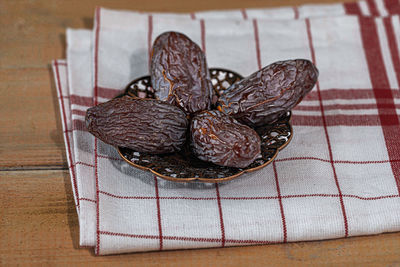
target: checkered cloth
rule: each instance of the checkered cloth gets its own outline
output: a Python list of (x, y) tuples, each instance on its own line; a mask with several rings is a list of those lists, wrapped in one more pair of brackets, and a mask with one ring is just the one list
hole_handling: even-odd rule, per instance
[[(151, 14), (103, 9), (96, 9), (95, 26), (93, 30), (67, 30), (67, 60), (57, 60), (52, 63), (57, 87), (67, 155), (80, 227), (80, 245), (95, 246), (97, 255), (139, 251), (234, 246), (337, 238), (394, 231), (400, 231), (400, 150), (398, 110), (400, 106), (400, 30), (399, 1), (368, 0), (355, 3), (272, 9), (255, 9), (184, 14)], [(261, 170), (221, 184), (176, 183), (162, 180), (149, 173), (133, 168), (120, 159), (115, 149), (94, 138), (84, 127), (85, 110), (92, 105), (106, 101), (118, 94), (133, 79), (148, 74), (149, 52), (156, 35), (168, 30), (182, 31), (200, 45), (207, 55), (208, 66), (230, 69), (245, 76), (274, 61), (297, 58), (308, 58), (316, 64), (320, 72), (319, 82), (313, 90), (293, 111), (294, 136), (289, 146), (282, 150), (274, 162)]]

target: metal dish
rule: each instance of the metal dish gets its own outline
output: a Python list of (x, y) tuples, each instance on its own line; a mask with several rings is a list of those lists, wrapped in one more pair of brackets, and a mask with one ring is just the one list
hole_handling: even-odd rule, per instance
[[(262, 158), (257, 160), (245, 168), (236, 168), (219, 166), (211, 163), (202, 161), (196, 158), (190, 151), (188, 144), (182, 151), (175, 153), (156, 155), (138, 152), (127, 148), (117, 147), (118, 153), (126, 162), (135, 167), (144, 170), (149, 171), (161, 178), (177, 182), (189, 182), (194, 181), (212, 183), (216, 183), (231, 180), (245, 173), (258, 170), (266, 166), (274, 160), (280, 150), (284, 148), (290, 141), (292, 137), (292, 128), (290, 124), (291, 113), (289, 111), (285, 116), (279, 119), (276, 123), (256, 128), (256, 132), (260, 135), (261, 141)], [(133, 97), (150, 98), (155, 98), (155, 93), (151, 85), (150, 75), (133, 80), (126, 88), (122, 95), (129, 95)], [(239, 74), (228, 70), (216, 68), (211, 68), (210, 72), (214, 89), (218, 95), (221, 88), (226, 88), (242, 78)]]

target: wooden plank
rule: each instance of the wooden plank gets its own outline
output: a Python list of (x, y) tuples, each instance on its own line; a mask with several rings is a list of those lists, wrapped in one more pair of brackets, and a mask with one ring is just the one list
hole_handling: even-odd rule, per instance
[(94, 256), (91, 249), (78, 249), (78, 222), (72, 196), (68, 173), (64, 171), (1, 171), (0, 177), (0, 266), (33, 264), (38, 265), (85, 265), (89, 264), (145, 266), (264, 266), (268, 265), (275, 266), (279, 264), (286, 265), (310, 265), (314, 266), (327, 265), (353, 265), (370, 266), (385, 265), (398, 266), (400, 262), (400, 233), (384, 234), (376, 236), (359, 237), (325, 241), (303, 242), (262, 246), (238, 247), (219, 249), (206, 249), (141, 253), (101, 257)]
[[(281, 1), (268, 1), (250, 0), (245, 2), (238, 0), (224, 0), (220, 1), (208, 0), (201, 1), (193, 0), (186, 1), (182, 0), (166, 1), (162, 0), (146, 1), (116, 0), (118, 1), (96, 0), (83, 1), (77, 0), (65, 1), (61, 0), (51, 1), (40, 0), (36, 1), (22, 0), (18, 1), (0, 1), (0, 76), (0, 139), (0, 168), (4, 169), (29, 168), (59, 168), (66, 167), (66, 161), (55, 87), (49, 64), (51, 60), (65, 57), (65, 31), (67, 27), (79, 28), (84, 27), (88, 28), (92, 27), (94, 8), (98, 6), (120, 9), (134, 9), (144, 11), (187, 12), (201, 10), (239, 8), (246, 7), (265, 7), (282, 5)], [(292, 5), (304, 3), (324, 3), (337, 2), (337, 0), (291, 0), (285, 1), (284, 5)]]
[(0, 166), (17, 168), (38, 165), (54, 167), (66, 167), (66, 160), (64, 154), (64, 146), (62, 136), (62, 129), (58, 113), (57, 95), (55, 89), (51, 89), (50, 70), (46, 68), (32, 68), (28, 70), (18, 69), (0, 69), (0, 100), (2, 104), (0, 107), (0, 144)]

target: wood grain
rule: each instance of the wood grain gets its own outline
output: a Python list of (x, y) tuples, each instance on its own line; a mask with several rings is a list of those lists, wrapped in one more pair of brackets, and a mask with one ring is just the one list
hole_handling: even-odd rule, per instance
[(207, 249), (142, 253), (100, 257), (94, 257), (91, 249), (78, 249), (78, 223), (69, 180), (68, 171), (1, 171), (0, 176), (0, 264), (5, 266), (17, 264), (24, 265), (34, 263), (38, 265), (87, 265), (88, 263), (108, 265), (112, 264), (140, 266), (260, 266), (293, 265), (350, 265), (371, 266), (384, 265), (400, 266), (400, 233), (324, 241), (304, 242), (263, 246), (238, 247), (219, 249)]
[[(244, 1), (234, 0), (176, 0), (172, 1), (158, 0), (147, 1), (139, 0), (92, 0), (84, 1), (76, 0), (34, 1), (26, 0), (12, 1), (0, 0), (0, 182), (0, 266), (21, 265), (36, 265), (40, 266), (71, 265), (85, 266), (89, 265), (170, 266), (255, 266), (278, 265), (325, 265), (400, 266), (400, 233), (315, 242), (303, 242), (277, 245), (144, 253), (101, 257), (95, 257), (91, 249), (78, 249), (78, 221), (74, 204), (68, 172), (56, 169), (66, 168), (65, 150), (55, 88), (49, 64), (52, 59), (65, 58), (65, 31), (66, 27), (81, 28), (92, 28), (95, 5), (119, 9), (134, 9), (144, 11), (186, 12), (215, 9), (263, 7), (283, 5), (282, 1), (271, 0), (267, 1), (253, 0)], [(305, 3), (319, 3), (338, 2), (334, 0), (287, 0), (284, 5), (295, 5)]]
[(61, 127), (57, 104), (56, 91), (51, 89), (50, 75), (48, 68), (6, 69), (2, 68), (0, 71), (0, 96), (2, 105), (0, 105), (0, 134), (1, 138), (0, 145), (0, 167), (7, 167), (20, 168), (39, 165), (54, 168), (66, 167)]

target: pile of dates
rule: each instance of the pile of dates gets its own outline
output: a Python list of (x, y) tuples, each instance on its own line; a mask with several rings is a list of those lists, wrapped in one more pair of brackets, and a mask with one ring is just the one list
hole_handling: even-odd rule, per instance
[(157, 99), (137, 98), (126, 96), (112, 100), (88, 109), (86, 115), (86, 125), (89, 132), (106, 143), (116, 146), (129, 148), (135, 151), (156, 154), (179, 152), (188, 141), (191, 151), (201, 160), (224, 166), (244, 168), (261, 156), (261, 139), (253, 128), (264, 125), (272, 124), (298, 104), (302, 99), (315, 85), (318, 75), (318, 70), (310, 61), (302, 59), (279, 61), (265, 67), (225, 89), (217, 93), (213, 89), (205, 55), (199, 46), (182, 33), (174, 32), (165, 32), (157, 37), (153, 45), (150, 68), (151, 80)]

